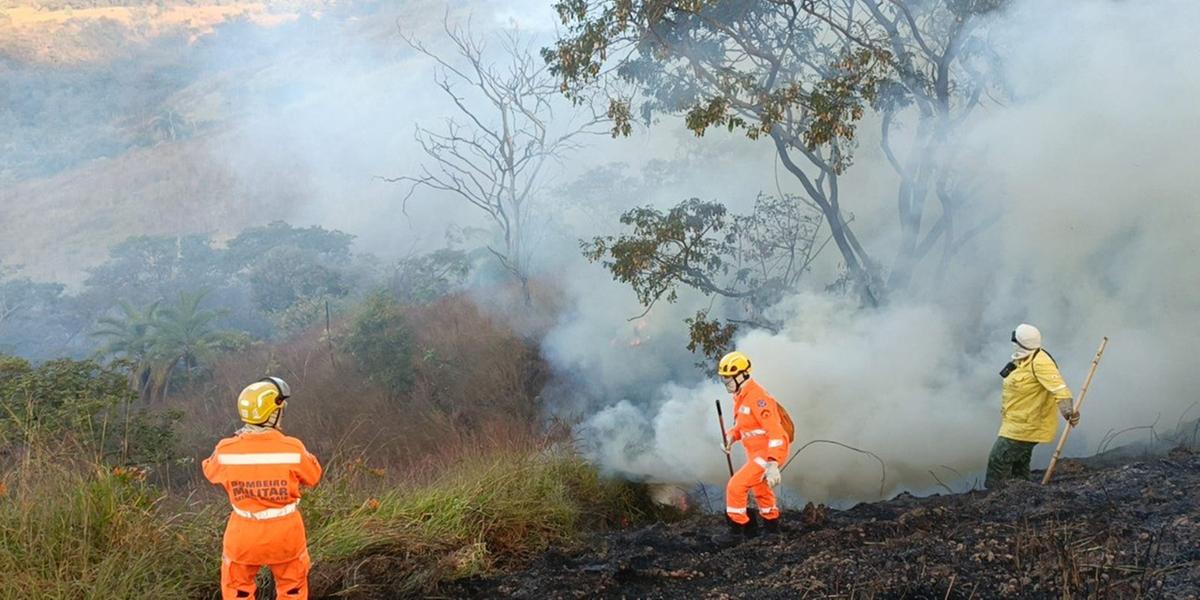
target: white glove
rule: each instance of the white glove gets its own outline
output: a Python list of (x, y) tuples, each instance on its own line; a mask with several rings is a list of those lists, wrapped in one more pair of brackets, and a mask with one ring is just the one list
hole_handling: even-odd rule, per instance
[(731, 452), (732, 442), (728, 442), (730, 443), (721, 443), (720, 447), (722, 451), (726, 454), (730, 454)]
[(765, 469), (764, 478), (769, 487), (774, 488), (781, 482), (781, 474), (777, 462), (767, 462)]

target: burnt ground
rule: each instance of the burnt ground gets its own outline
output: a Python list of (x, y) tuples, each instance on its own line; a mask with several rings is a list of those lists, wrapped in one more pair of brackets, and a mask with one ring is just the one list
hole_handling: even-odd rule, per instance
[(548, 551), (525, 570), (493, 578), (460, 581), (442, 592), (448, 597), (503, 598), (938, 598), (1200, 598), (1200, 455), (1177, 449), (1166, 457), (1097, 469), (1065, 460), (1050, 487), (1020, 481), (997, 491), (917, 498), (908, 495), (843, 511), (811, 507), (785, 514), (782, 535), (762, 537), (730, 547), (718, 547), (713, 538), (723, 527), (722, 516), (703, 515), (680, 522), (597, 535), (580, 548)]

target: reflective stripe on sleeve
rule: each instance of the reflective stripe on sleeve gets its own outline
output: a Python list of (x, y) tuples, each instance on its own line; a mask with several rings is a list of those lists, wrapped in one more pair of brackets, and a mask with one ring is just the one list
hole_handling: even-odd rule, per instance
[(227, 465), (269, 465), (292, 464), (300, 464), (302, 456), (298, 453), (249, 453), (247, 454), (218, 454), (217, 457), (220, 464)]
[(740, 408), (740, 412), (743, 414), (750, 414), (751, 412), (750, 407), (746, 406), (744, 406)]
[(767, 431), (763, 429), (755, 429), (744, 432), (744, 437), (752, 437), (762, 435), (766, 435)]
[(769, 448), (783, 447), (784, 443), (784, 439), (770, 439), (768, 445)]
[(764, 470), (766, 466), (768, 461), (762, 458), (757, 457), (753, 459), (755, 463), (764, 468)]

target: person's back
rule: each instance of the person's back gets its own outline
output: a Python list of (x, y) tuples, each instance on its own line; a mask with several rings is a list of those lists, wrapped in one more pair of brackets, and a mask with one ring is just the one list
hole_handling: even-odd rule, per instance
[(268, 566), (275, 578), (278, 598), (305, 599), (308, 595), (307, 576), (310, 565), (304, 524), (298, 509), (301, 486), (313, 486), (320, 480), (321, 468), (317, 460), (298, 439), (286, 436), (278, 429), (288, 386), (280, 379), (252, 384), (239, 396), (239, 411), (246, 425), (233, 436), (220, 440), (210, 457), (203, 462), (204, 475), (212, 484), (220, 485), (226, 490), (232, 509), (225, 531), (221, 574), (223, 599), (253, 598), (256, 590), (255, 577), (261, 566)]

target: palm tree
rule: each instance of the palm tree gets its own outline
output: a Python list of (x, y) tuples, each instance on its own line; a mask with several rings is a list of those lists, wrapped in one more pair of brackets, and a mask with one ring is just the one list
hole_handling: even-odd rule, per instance
[(99, 327), (91, 333), (95, 337), (107, 338), (108, 342), (97, 351), (98, 355), (114, 356), (130, 362), (130, 388), (138, 390), (139, 400), (146, 400), (149, 396), (153, 370), (152, 356), (155, 343), (156, 324), (158, 319), (159, 303), (155, 302), (140, 312), (124, 301), (119, 305), (123, 314), (119, 316), (111, 316), (100, 318), (97, 322)]
[(98, 320), (99, 327), (93, 332), (93, 336), (109, 338), (98, 354), (126, 360), (130, 363), (130, 387), (137, 390), (141, 401), (163, 401), (166, 397), (171, 379), (180, 370), (187, 378), (220, 352), (238, 346), (237, 333), (215, 329), (213, 323), (223, 314), (219, 311), (203, 309), (199, 306), (207, 295), (207, 290), (193, 293), (180, 293), (177, 305), (162, 307), (158, 301), (140, 312), (126, 303), (120, 303), (122, 315), (106, 317)]
[(233, 345), (232, 333), (213, 328), (213, 322), (222, 315), (221, 311), (202, 309), (200, 305), (209, 292), (201, 291), (193, 293), (181, 293), (177, 304), (159, 310), (154, 324), (155, 328), (151, 350), (154, 365), (153, 390), (158, 400), (165, 399), (171, 377), (181, 367), (185, 377), (189, 377), (203, 364), (208, 362), (221, 351)]

